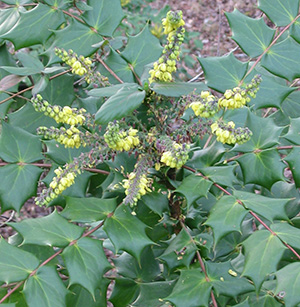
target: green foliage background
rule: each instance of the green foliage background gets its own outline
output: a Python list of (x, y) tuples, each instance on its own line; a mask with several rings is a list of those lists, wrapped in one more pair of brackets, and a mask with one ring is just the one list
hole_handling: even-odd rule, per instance
[[(56, 203), (59, 207), (48, 216), (8, 224), (18, 232), (7, 240), (0, 240), (0, 298), (3, 306), (107, 306), (107, 290), (110, 283), (112, 290), (109, 300), (114, 306), (222, 306), (300, 306), (300, 223), (299, 214), (300, 160), (299, 151), (300, 109), (297, 79), (300, 75), (300, 43), (299, 0), (259, 0), (258, 7), (275, 27), (269, 27), (263, 19), (252, 19), (235, 10), (226, 14), (235, 41), (249, 58), (248, 62), (241, 62), (231, 53), (221, 57), (198, 58), (205, 75), (205, 83), (176, 82), (169, 84), (152, 84), (152, 90), (159, 95), (179, 97), (193, 91), (209, 88), (221, 93), (244, 82), (249, 82), (256, 73), (262, 75), (262, 82), (256, 98), (252, 100), (249, 107), (226, 112), (226, 117), (250, 128), (253, 133), (251, 140), (243, 145), (227, 146), (212, 141), (208, 147), (203, 148), (207, 139), (199, 140), (185, 166), (171, 179), (167, 172), (156, 176), (163, 176), (165, 183), (160, 186), (161, 191), (148, 194), (139, 201), (135, 215), (122, 203), (123, 191), (110, 191), (110, 187), (124, 178), (120, 170), (131, 173), (136, 158), (122, 153), (112, 160), (97, 167), (98, 172), (86, 170)], [(2, 160), (0, 171), (0, 191), (1, 213), (10, 210), (19, 211), (26, 201), (37, 193), (38, 182), (43, 170), (51, 164), (50, 175), (42, 180), (49, 185), (55, 167), (64, 165), (80, 154), (81, 149), (66, 149), (50, 141), (42, 142), (35, 132), (37, 127), (55, 125), (53, 120), (35, 112), (28, 98), (39, 92), (52, 104), (84, 107), (96, 116), (98, 123), (105, 125), (110, 121), (130, 115), (134, 109), (142, 110), (147, 88), (148, 70), (161, 53), (162, 48), (158, 39), (152, 35), (146, 23), (136, 34), (123, 18), (134, 19), (134, 11), (123, 10), (119, 0), (58, 1), (54, 0), (35, 1), (23, 0), (18, 1), (4, 0), (10, 6), (0, 11), (0, 116), (1, 120), (0, 155)], [(97, 89), (78, 87), (77, 79), (62, 66), (54, 52), (55, 47), (73, 50), (81, 55), (90, 56), (98, 52), (102, 62), (97, 69), (110, 79), (111, 87)], [(82, 15), (69, 13), (75, 2)], [(172, 191), (179, 201), (175, 202), (167, 194)], [(107, 259), (104, 248), (113, 256)], [(126, 30), (132, 35), (122, 36)]]

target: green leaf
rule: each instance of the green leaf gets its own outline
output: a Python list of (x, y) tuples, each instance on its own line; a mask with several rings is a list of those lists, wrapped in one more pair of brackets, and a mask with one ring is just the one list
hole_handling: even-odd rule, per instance
[(2, 125), (2, 132), (0, 138), (0, 156), (4, 161), (8, 162), (17, 163), (29, 163), (41, 160), (45, 157), (41, 154), (42, 148), (41, 143), (38, 137), (31, 134), (26, 131), (3, 122)]
[(295, 146), (292, 150), (284, 159), (288, 164), (293, 176), (294, 181), (297, 188), (299, 188), (300, 186), (300, 171), (298, 165), (300, 165), (300, 148), (296, 147)]
[(58, 28), (61, 23), (65, 20), (63, 14), (60, 10), (56, 10), (46, 5), (39, 3), (37, 6), (29, 11), (24, 12), (20, 11), (20, 17), (18, 21), (14, 27), (8, 32), (6, 34), (0, 35), (0, 38), (6, 39), (10, 41), (14, 44), (16, 50), (38, 44), (44, 44), (49, 37), (53, 33), (49, 30)]
[(35, 69), (40, 72), (41, 71), (44, 69), (44, 66), (38, 57), (31, 54), (29, 54), (25, 52), (18, 52), (16, 55), (17, 58), (21, 63), (24, 67)]
[(66, 50), (72, 49), (72, 50), (80, 55), (89, 56), (98, 48), (92, 47), (92, 45), (102, 40), (102, 37), (87, 26), (73, 19), (68, 26), (61, 30), (53, 31), (55, 38), (50, 48), (46, 52), (49, 58), (48, 65), (61, 61), (54, 53), (54, 47), (64, 48)]
[(228, 89), (236, 87), (242, 79), (247, 71), (248, 67), (248, 63), (244, 63), (236, 59), (232, 52), (231, 54), (220, 57), (198, 58), (201, 65), (205, 74), (205, 78), (209, 87), (214, 89), (220, 92), (224, 92)]
[(242, 205), (238, 203), (235, 197), (231, 196), (223, 196), (214, 206), (210, 211), (210, 215), (204, 225), (208, 225), (212, 227), (214, 234), (215, 244), (216, 246), (221, 238), (230, 233), (234, 231), (241, 232), (241, 224), (243, 220), (248, 212)]
[(68, 271), (70, 276), (69, 285), (70, 286), (74, 284), (79, 284), (90, 292), (93, 297), (95, 297), (95, 291), (98, 285), (101, 280), (104, 273), (111, 267), (105, 256), (102, 245), (101, 241), (88, 238), (80, 238), (76, 243), (72, 245), (67, 247), (62, 254), (64, 260)]
[(51, 266), (43, 266), (38, 270), (36, 274), (28, 279), (25, 284), (23, 291), (27, 302), (30, 307), (54, 307), (52, 306), (61, 307), (65, 307), (65, 299), (68, 292), (58, 274), (55, 267)]
[(74, 240), (78, 239), (83, 233), (84, 229), (78, 226), (72, 224), (58, 214), (56, 210), (54, 212), (47, 216), (39, 218), (33, 219), (24, 220), (19, 223), (10, 223), (9, 225), (11, 226), (23, 236), (24, 240), (22, 244), (34, 244), (47, 246), (64, 247)]
[(174, 238), (170, 240), (169, 246), (164, 250), (163, 254), (159, 256), (159, 259), (165, 262), (168, 266), (170, 270), (172, 270), (177, 267), (183, 267), (181, 266), (189, 267), (195, 255), (197, 248), (195, 244), (191, 239), (189, 235), (183, 228), (178, 235)]
[(26, 76), (40, 73), (41, 71), (41, 70), (37, 68), (25, 67), (15, 67), (5, 66), (1, 66), (1, 70), (2, 69), (12, 74), (14, 74), (20, 76)]
[(144, 66), (157, 60), (160, 56), (163, 48), (161, 46), (158, 39), (151, 33), (149, 29), (148, 23), (141, 32), (135, 36), (129, 36), (127, 45), (125, 49), (121, 54), (133, 67), (135, 72), (140, 76), (143, 74)]
[(39, 263), (38, 259), (30, 253), (22, 250), (16, 247), (9, 244), (2, 238), (0, 240), (0, 279), (1, 283), (5, 283), (8, 284), (12, 282), (17, 282), (26, 279), (32, 271), (38, 267)]
[(263, 18), (255, 19), (251, 18), (241, 13), (236, 9), (231, 13), (225, 13), (232, 31), (232, 37), (245, 53), (249, 56), (253, 58), (258, 56), (263, 53), (270, 44), (275, 34), (275, 30), (268, 27), (264, 22)]
[(238, 199), (243, 202), (243, 203), (248, 209), (252, 210), (256, 213), (269, 220), (272, 221), (276, 219), (281, 219), (288, 220), (285, 210), (285, 206), (289, 201), (289, 199), (281, 199), (271, 198), (263, 196), (253, 193), (246, 192), (234, 190), (234, 196)]
[(278, 296), (279, 293), (281, 298), (282, 296), (285, 303), (285, 306), (290, 307), (297, 306), (300, 302), (299, 290), (300, 286), (300, 262), (296, 262), (288, 265), (281, 269), (275, 273), (277, 280), (277, 287), (275, 292)]
[(230, 261), (219, 263), (209, 262), (206, 263), (208, 277), (210, 278), (213, 288), (216, 292), (217, 296), (222, 295), (231, 296), (229, 297), (237, 298), (238, 295), (249, 292), (254, 290), (253, 286), (245, 277), (241, 277), (236, 271), (237, 276), (233, 276), (228, 272), (234, 271), (232, 265)]
[(40, 113), (36, 112), (31, 103), (26, 103), (25, 105), (16, 111), (12, 113), (8, 114), (9, 122), (13, 127), (18, 127), (23, 129), (29, 132), (30, 133), (36, 133), (37, 128), (41, 126), (46, 126), (48, 127), (53, 126), (57, 126), (56, 122), (51, 118), (46, 116), (42, 113)]
[(273, 235), (267, 230), (260, 230), (255, 232), (242, 243), (244, 247), (245, 251), (245, 266), (242, 275), (247, 276), (253, 281), (256, 288), (257, 294), (260, 289), (263, 282), (268, 274), (275, 272), (278, 264), (286, 248), (282, 243), (279, 238)]
[(234, 174), (234, 172), (236, 166), (229, 165), (231, 166), (222, 166), (212, 167), (200, 168), (200, 171), (210, 180), (216, 183), (229, 187), (233, 187), (233, 185), (237, 180)]
[(187, 201), (188, 207), (190, 207), (194, 201), (201, 197), (206, 197), (209, 190), (212, 185), (211, 181), (207, 180), (200, 176), (196, 174), (192, 174), (188, 176), (184, 178), (184, 179), (176, 190), (176, 192), (178, 192), (184, 195), (185, 196)]
[(37, 190), (37, 183), (43, 170), (35, 166), (29, 165), (24, 165), (10, 164), (12, 165), (7, 165), (0, 168), (0, 177), (6, 179), (0, 181), (0, 189), (1, 211), (2, 212), (12, 209), (19, 212), (26, 200), (35, 195)]
[[(290, 126), (287, 134), (284, 135), (284, 138), (293, 143), (293, 144), (300, 145), (300, 135), (299, 131), (300, 125), (300, 118), (294, 118), (290, 120)], [(294, 149), (296, 149), (295, 146)]]
[(283, 171), (286, 166), (281, 160), (280, 156), (276, 149), (272, 149), (268, 150), (264, 150), (260, 152), (247, 153), (239, 157), (237, 160), (240, 165), (242, 170), (245, 183), (252, 183), (257, 184), (270, 189), (273, 184), (278, 181), (284, 180)]
[(111, 199), (101, 199), (92, 197), (88, 198), (82, 198), (66, 197), (66, 205), (64, 209), (61, 214), (64, 217), (73, 222), (87, 223), (94, 222), (105, 219), (109, 213), (113, 212), (117, 205), (117, 201), (115, 198)]
[(145, 91), (140, 91), (137, 84), (135, 87), (123, 87), (107, 100), (101, 107), (98, 111), (95, 116), (96, 122), (99, 124), (106, 124), (111, 121), (116, 119), (120, 119), (130, 114), (141, 105), (145, 97)]
[(280, 222), (282, 223), (278, 223), (272, 224), (270, 228), (277, 234), (279, 238), (290, 245), (295, 248), (300, 249), (300, 229), (297, 228), (290, 225), (286, 222)]
[(160, 215), (161, 217), (163, 214), (163, 212), (165, 212), (169, 210), (169, 201), (167, 196), (168, 195), (157, 192), (154, 191), (150, 193), (143, 196), (142, 199), (142, 200), (146, 206), (154, 212)]
[(204, 275), (200, 269), (193, 269), (189, 270), (180, 270), (180, 277), (177, 282), (172, 292), (169, 296), (164, 299), (165, 301), (169, 301), (176, 306), (208, 306), (209, 296), (210, 298), (210, 292), (212, 287), (210, 283), (207, 282)]
[(126, 251), (139, 260), (142, 250), (148, 245), (153, 243), (148, 237), (145, 232), (146, 226), (145, 224), (141, 222), (138, 218), (132, 215), (128, 206), (120, 205), (116, 210), (114, 215), (110, 218), (105, 221), (104, 225), (104, 229), (110, 239), (114, 245), (117, 251), (122, 250)]
[(123, 84), (118, 84), (107, 87), (101, 88), (91, 89), (93, 90), (88, 91), (88, 95), (90, 96), (97, 97), (110, 97), (112, 96), (118, 91), (124, 87), (131, 88), (136, 88), (136, 83), (121, 83)]
[(200, 92), (208, 89), (206, 85), (204, 83), (200, 82), (186, 83), (188, 82), (163, 82), (161, 83), (155, 83), (151, 84), (151, 87), (153, 91), (160, 95), (162, 95), (170, 97), (179, 97), (181, 96), (190, 94), (195, 91), (195, 93), (202, 93)]
[(266, 54), (262, 57), (261, 65), (273, 74), (280, 77), (287, 79), (288, 81), (292, 81), (296, 78), (300, 77), (300, 64), (298, 60), (298, 55), (300, 52), (300, 46), (292, 37), (288, 37), (284, 40), (272, 46)]
[(295, 118), (300, 117), (300, 105), (299, 103), (300, 93), (299, 91), (295, 91), (287, 97), (286, 97), (281, 106), (282, 111), (283, 111), (285, 116), (291, 118)]
[(109, 300), (113, 303), (114, 306), (128, 306), (138, 297), (139, 291), (139, 285), (131, 279), (123, 278), (115, 278), (115, 282), (113, 290)]
[(119, 0), (112, 0), (108, 2), (104, 0), (87, 0), (87, 4), (93, 8), (85, 12), (82, 16), (83, 20), (90, 26), (97, 30), (98, 33), (105, 36), (111, 36), (120, 23), (123, 18), (124, 18), (124, 14)]
[(268, 18), (278, 26), (283, 26), (287, 25), (297, 16), (299, 8), (299, 0), (273, 0), (271, 5), (268, 0), (259, 0), (258, 5), (259, 9), (263, 11), (268, 17)]
[(11, 30), (18, 21), (20, 17), (20, 15), (18, 7), (14, 7), (16, 8), (12, 8), (0, 10), (0, 36), (5, 34), (6, 33)]

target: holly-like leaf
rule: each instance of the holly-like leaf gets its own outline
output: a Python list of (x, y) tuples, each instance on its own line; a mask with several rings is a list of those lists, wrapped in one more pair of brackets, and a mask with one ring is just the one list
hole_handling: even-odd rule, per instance
[[(294, 181), (297, 188), (299, 188), (300, 186), (300, 171), (298, 167), (298, 166), (300, 162), (300, 148), (298, 147), (294, 147), (292, 150), (284, 159), (288, 164), (293, 176)], [(300, 137), (299, 135), (295, 137), (298, 138)]]
[(211, 210), (208, 218), (205, 224), (211, 226), (213, 230), (214, 234), (215, 244), (216, 246), (219, 241), (222, 238), (226, 235), (234, 231), (241, 232), (241, 224), (245, 216), (248, 212), (242, 205), (238, 203), (235, 197), (231, 196), (223, 196), (214, 206)]
[(5, 161), (13, 163), (29, 163), (41, 160), (45, 157), (41, 154), (42, 148), (41, 143), (38, 137), (31, 134), (26, 131), (3, 122), (2, 125), (2, 132), (0, 138), (0, 157)]
[(64, 217), (73, 222), (77, 222), (86, 223), (94, 222), (105, 219), (109, 213), (113, 212), (117, 205), (117, 201), (115, 198), (111, 199), (103, 199), (91, 197), (89, 198), (84, 198), (66, 197), (66, 205), (64, 209), (61, 214)]
[(8, 284), (12, 282), (17, 282), (26, 279), (32, 271), (38, 267), (39, 263), (38, 259), (32, 254), (9, 244), (2, 238), (0, 240), (0, 281)]
[(98, 111), (95, 116), (96, 122), (99, 124), (105, 124), (116, 119), (120, 119), (125, 116), (130, 114), (141, 105), (145, 97), (145, 91), (140, 91), (137, 84), (135, 87), (131, 86), (127, 87), (123, 87), (107, 100), (101, 107)]
[(23, 291), (28, 305), (34, 307), (51, 307), (55, 306), (60, 307), (65, 307), (65, 299), (68, 292), (57, 272), (55, 267), (51, 266), (44, 266), (38, 269), (36, 274), (28, 279), (25, 284)]
[(55, 10), (48, 6), (43, 4), (39, 3), (36, 7), (28, 11), (24, 12), (20, 11), (20, 17), (18, 21), (14, 27), (8, 32), (4, 34), (0, 35), (0, 37), (8, 40), (12, 42), (16, 49), (27, 47), (38, 44), (44, 44), (51, 34), (52, 34), (51, 29), (57, 29), (61, 23), (65, 20), (63, 14), (60, 10)]
[(242, 191), (234, 190), (234, 196), (241, 201), (242, 201), (245, 206), (249, 209), (254, 211), (254, 212), (271, 221), (278, 219), (288, 220), (285, 210), (286, 205), (289, 201), (289, 199), (281, 199), (271, 198), (252, 193)]
[(231, 165), (229, 166), (224, 166), (212, 167), (200, 168), (200, 171), (208, 178), (212, 181), (221, 185), (229, 187), (233, 187), (233, 185), (237, 180), (233, 172), (236, 167), (237, 166)]
[(180, 82), (176, 81), (178, 82), (166, 82), (156, 83), (156, 82), (151, 85), (152, 90), (158, 94), (170, 97), (179, 97), (185, 95), (191, 94), (193, 92), (200, 94), (202, 90), (203, 91), (208, 89), (206, 85), (204, 83), (200, 82), (186, 83), (188, 82)]
[(13, 7), (15, 8), (12, 8), (0, 10), (0, 36), (3, 35), (12, 29), (19, 19), (20, 17), (20, 15), (18, 7)]
[(171, 294), (164, 299), (165, 301), (169, 301), (176, 306), (208, 306), (208, 303), (212, 286), (209, 282), (207, 282), (204, 275), (200, 269), (192, 269), (188, 270), (180, 270), (180, 277), (177, 282)]
[(261, 63), (262, 66), (272, 73), (278, 76), (286, 79), (291, 81), (300, 76), (300, 64), (298, 60), (298, 55), (300, 51), (300, 46), (292, 37), (288, 37), (284, 40), (272, 46), (268, 52), (263, 56)]
[(248, 67), (248, 63), (244, 63), (236, 59), (232, 52), (231, 54), (220, 57), (198, 58), (201, 65), (205, 74), (205, 78), (209, 87), (214, 89), (220, 92), (224, 92), (228, 89), (236, 87), (242, 79), (247, 71)]
[(118, 84), (107, 87), (93, 89), (87, 92), (89, 96), (98, 97), (110, 97), (112, 96), (118, 91), (125, 86), (128, 88), (136, 88), (136, 83), (121, 83), (123, 84)]
[[(244, 277), (241, 277), (238, 273), (234, 271), (231, 263), (228, 261), (220, 263), (208, 262), (206, 264), (208, 277), (210, 278), (213, 288), (218, 296), (223, 295), (229, 296), (235, 298), (239, 295), (249, 292), (253, 291), (254, 289), (253, 285)], [(236, 273), (236, 277), (229, 273), (233, 272), (232, 271)]]
[(277, 280), (277, 285), (275, 293), (281, 297), (285, 301), (285, 306), (290, 307), (297, 306), (300, 302), (299, 290), (300, 286), (300, 262), (296, 262), (287, 265), (275, 273)]
[(188, 176), (184, 178), (184, 179), (176, 190), (176, 192), (178, 192), (182, 194), (186, 197), (188, 206), (190, 207), (194, 201), (201, 197), (206, 197), (209, 190), (212, 185), (211, 181), (207, 180), (200, 176), (196, 174), (192, 174)]
[(297, 228), (290, 225), (286, 222), (280, 222), (282, 223), (278, 223), (272, 224), (270, 228), (279, 236), (279, 238), (290, 245), (295, 248), (300, 249), (300, 229)]
[(76, 243), (72, 245), (67, 247), (62, 254), (64, 260), (68, 271), (70, 276), (69, 286), (74, 284), (78, 284), (82, 286), (88, 290), (94, 298), (95, 296), (95, 291), (98, 285), (101, 280), (104, 273), (111, 267), (104, 253), (101, 241), (88, 238), (80, 238)]
[(24, 220), (19, 223), (10, 223), (9, 225), (11, 226), (23, 236), (24, 240), (22, 244), (35, 244), (40, 245), (60, 247), (64, 247), (74, 240), (78, 239), (83, 233), (84, 229), (68, 222), (55, 211), (53, 213), (47, 216), (39, 218), (33, 219)]
[(284, 180), (283, 171), (286, 166), (281, 160), (280, 156), (276, 149), (269, 150), (264, 150), (260, 152), (247, 153), (238, 158), (237, 160), (241, 167), (243, 174), (245, 183), (252, 183), (257, 184), (270, 189), (273, 184), (278, 181)]
[(85, 12), (82, 16), (83, 20), (90, 26), (94, 28), (100, 34), (106, 36), (111, 36), (120, 23), (123, 18), (124, 18), (124, 14), (119, 0), (111, 0), (108, 2), (104, 0), (87, 0), (87, 4), (93, 8)]
[(36, 195), (37, 187), (37, 182), (43, 170), (35, 166), (29, 165), (23, 165), (11, 164), (0, 168), (0, 177), (6, 179), (0, 181), (0, 189), (1, 211), (2, 212), (12, 209), (19, 212), (24, 203), (28, 199), (32, 196)]
[(242, 275), (247, 276), (253, 281), (257, 292), (258, 293), (264, 280), (268, 274), (275, 272), (278, 264), (286, 248), (282, 243), (279, 238), (273, 235), (267, 230), (260, 230), (255, 232), (242, 243), (245, 249), (245, 266)]
[(253, 58), (258, 56), (263, 53), (270, 44), (275, 34), (275, 30), (267, 26), (262, 18), (256, 19), (251, 18), (243, 14), (236, 9), (231, 13), (227, 13), (225, 14), (228, 20), (230, 27), (232, 31), (232, 37), (241, 48), (246, 54)]
[(142, 200), (146, 206), (154, 212), (162, 216), (164, 211), (165, 212), (168, 211), (169, 207), (169, 201), (167, 196), (168, 195), (153, 191), (152, 193), (147, 194), (143, 196)]
[(72, 50), (80, 55), (87, 56), (91, 55), (97, 48), (91, 46), (96, 43), (102, 40), (102, 37), (87, 26), (73, 19), (68, 26), (62, 30), (54, 31), (55, 38), (50, 48), (46, 52), (49, 58), (48, 65), (61, 61), (54, 53), (54, 47), (63, 48), (66, 50), (72, 49)]
[(122, 250), (126, 251), (139, 260), (142, 250), (148, 245), (153, 243), (148, 237), (145, 232), (146, 226), (145, 224), (141, 222), (138, 218), (132, 215), (129, 208), (124, 205), (120, 205), (116, 210), (114, 215), (110, 218), (105, 221), (104, 225), (104, 229), (110, 239), (114, 245), (117, 251)]
[(287, 97), (286, 97), (281, 106), (281, 108), (284, 114), (290, 118), (296, 118), (300, 117), (300, 103), (299, 105), (300, 92), (298, 91), (296, 91), (292, 93)]
[(158, 39), (150, 32), (148, 23), (143, 30), (139, 34), (135, 36), (129, 36), (127, 45), (125, 49), (122, 53), (122, 55), (133, 67), (135, 72), (140, 76), (143, 74), (144, 66), (157, 60), (161, 54), (163, 48), (161, 46)]
[(175, 268), (184, 266), (189, 267), (195, 255), (197, 248), (195, 244), (191, 239), (185, 229), (182, 229), (180, 233), (176, 237), (172, 239), (169, 245), (162, 255), (158, 257), (167, 264), (170, 270)]
[(271, 6), (269, 1), (267, 0), (259, 0), (258, 2), (258, 6), (260, 10), (261, 10), (267, 15), (270, 20), (278, 26), (285, 26), (287, 25), (297, 16), (299, 8), (299, 0), (273, 0)]
[(300, 135), (299, 131), (300, 125), (300, 118), (292, 118), (290, 121), (290, 126), (287, 134), (284, 135), (284, 138), (293, 143), (293, 144), (300, 145)]

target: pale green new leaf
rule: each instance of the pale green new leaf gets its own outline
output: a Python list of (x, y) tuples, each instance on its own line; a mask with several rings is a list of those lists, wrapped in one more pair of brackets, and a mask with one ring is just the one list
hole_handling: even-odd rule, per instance
[(273, 235), (267, 230), (260, 230), (255, 232), (242, 243), (245, 249), (245, 266), (242, 275), (247, 276), (253, 281), (257, 292), (258, 294), (263, 282), (268, 275), (276, 271), (279, 262), (286, 248), (280, 240), (279, 238)]
[(38, 267), (39, 263), (38, 259), (32, 254), (9, 244), (2, 238), (0, 240), (0, 282), (8, 284), (12, 282), (17, 282), (26, 279), (32, 271)]
[(79, 284), (90, 292), (93, 297), (95, 297), (95, 292), (102, 278), (104, 273), (111, 267), (107, 259), (103, 250), (102, 241), (96, 240), (89, 238), (81, 238), (74, 244), (68, 247), (63, 251), (62, 256), (70, 276), (69, 285), (70, 286), (74, 284)]
[(83, 233), (84, 229), (80, 227), (70, 223), (59, 214), (55, 210), (53, 213), (47, 216), (39, 218), (33, 219), (24, 220), (18, 223), (10, 223), (10, 227), (11, 226), (22, 235), (24, 239), (23, 244), (33, 244), (51, 246), (60, 247), (64, 247), (74, 240), (78, 239)]
[(25, 284), (23, 290), (26, 300), (27, 304), (31, 307), (65, 307), (65, 299), (68, 292), (57, 272), (55, 267), (51, 266), (43, 266), (38, 270), (36, 274), (28, 279)]

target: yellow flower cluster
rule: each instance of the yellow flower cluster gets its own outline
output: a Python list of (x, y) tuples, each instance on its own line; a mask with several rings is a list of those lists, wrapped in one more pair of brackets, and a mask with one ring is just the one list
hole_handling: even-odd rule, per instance
[(200, 99), (196, 100), (198, 101), (193, 101), (189, 106), (194, 112), (196, 116), (199, 116), (205, 118), (211, 117), (219, 110), (217, 102), (216, 104), (216, 99), (214, 95), (213, 95), (208, 91), (202, 91), (200, 95)]
[(86, 113), (86, 110), (82, 108), (78, 110), (79, 109), (68, 107), (70, 106), (65, 106), (63, 107), (55, 105), (55, 106), (50, 105), (48, 101), (44, 100), (40, 94), (39, 93), (36, 97), (31, 99), (31, 101), (34, 107), (37, 112), (42, 112), (47, 116), (52, 118), (58, 123), (64, 123), (68, 124), (72, 126), (77, 125), (82, 125), (86, 119), (86, 117), (82, 114)]
[(129, 3), (130, 3), (131, 0), (121, 0), (121, 6), (125, 6)]
[(250, 97), (247, 96), (247, 92), (238, 87), (237, 87), (232, 90), (226, 90), (223, 96), (219, 99), (218, 103), (220, 107), (231, 109), (234, 109), (243, 107), (248, 102), (250, 102)]
[(76, 173), (73, 171), (68, 172), (66, 175), (63, 175), (63, 171), (64, 172), (60, 166), (59, 168), (54, 171), (54, 172), (56, 175), (57, 176), (53, 178), (52, 181), (49, 186), (53, 191), (50, 194), (50, 198), (53, 199), (57, 197), (60, 194), (66, 189), (72, 185), (75, 181)]
[(153, 65), (153, 70), (150, 70), (149, 72), (150, 76), (149, 80), (152, 80), (150, 83), (155, 79), (166, 82), (171, 81), (172, 81), (172, 72), (175, 72), (176, 70), (176, 62), (177, 61), (168, 59), (166, 63), (164, 63), (162, 57), (161, 59), (160, 57), (159, 62), (155, 62)]
[(184, 26), (185, 24), (184, 20), (182, 18), (182, 11), (175, 12), (171, 11), (169, 11), (166, 16), (167, 17), (162, 20), (162, 23), (164, 27), (164, 34), (168, 35), (169, 34), (175, 31), (180, 27)]
[(146, 174), (142, 174), (141, 176), (137, 176), (136, 173), (133, 172), (129, 174), (128, 179), (124, 179), (122, 185), (125, 189), (125, 193), (127, 197), (128, 194), (132, 192), (131, 190), (133, 186), (135, 190), (135, 194), (132, 199), (131, 205), (135, 205), (141, 197), (147, 193), (147, 192), (151, 192), (151, 190), (149, 186), (152, 182), (147, 178)]
[(119, 128), (119, 124), (117, 123), (109, 123), (106, 133), (104, 135), (104, 139), (108, 146), (112, 149), (120, 151), (128, 151), (139, 145), (139, 139), (137, 135), (138, 130), (136, 129), (130, 128), (129, 130), (125, 131), (120, 131)]
[(85, 147), (86, 145), (86, 143), (82, 140), (80, 136), (80, 132), (76, 127), (72, 126), (68, 129), (66, 129), (63, 127), (60, 129), (64, 132), (63, 133), (59, 135), (56, 139), (59, 143), (63, 144), (65, 147), (74, 148), (74, 147), (78, 148), (81, 146)]
[(185, 164), (188, 159), (188, 153), (190, 146), (185, 144), (184, 145), (173, 142), (173, 147), (171, 150), (164, 152), (162, 156), (160, 161), (170, 167), (179, 169), (180, 168)]

